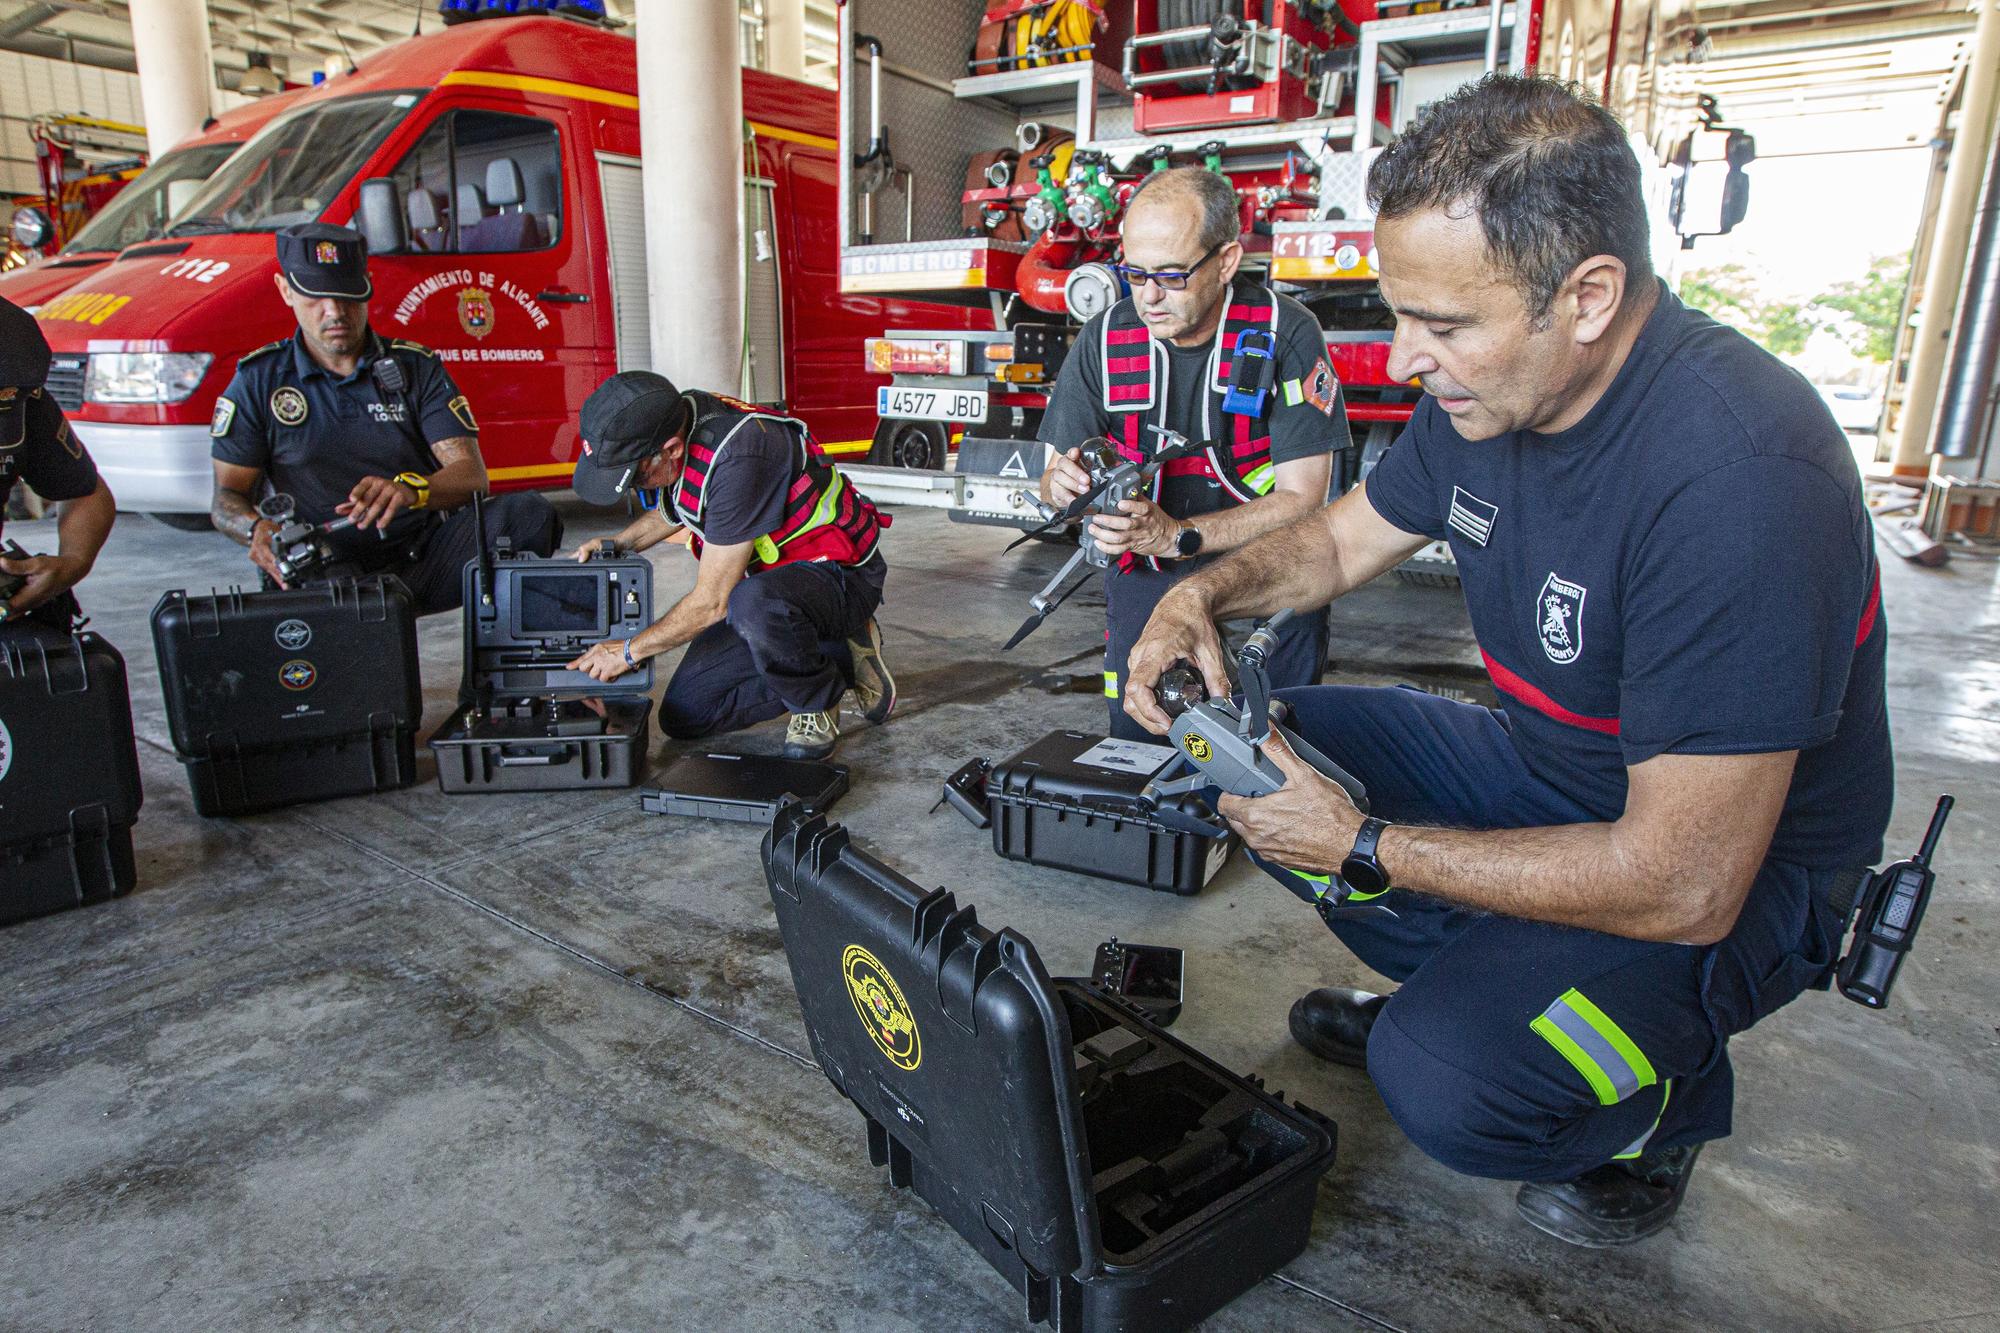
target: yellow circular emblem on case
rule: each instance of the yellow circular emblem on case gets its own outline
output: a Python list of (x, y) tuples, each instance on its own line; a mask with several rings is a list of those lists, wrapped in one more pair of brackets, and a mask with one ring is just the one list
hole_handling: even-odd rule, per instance
[(1198, 763), (1206, 763), (1212, 756), (1212, 749), (1209, 743), (1198, 734), (1190, 731), (1182, 738), (1182, 746), (1189, 756)]
[(856, 1012), (880, 1052), (895, 1065), (905, 1070), (915, 1070), (921, 1062), (921, 1042), (914, 1016), (897, 983), (872, 953), (858, 945), (849, 945), (842, 954), (842, 973)]

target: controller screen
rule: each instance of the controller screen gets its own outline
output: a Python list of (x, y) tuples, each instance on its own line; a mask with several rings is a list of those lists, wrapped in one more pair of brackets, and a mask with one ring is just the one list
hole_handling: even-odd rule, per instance
[(602, 632), (600, 609), (600, 577), (594, 574), (526, 575), (518, 583), (518, 612), (520, 631), (525, 634), (549, 634)]

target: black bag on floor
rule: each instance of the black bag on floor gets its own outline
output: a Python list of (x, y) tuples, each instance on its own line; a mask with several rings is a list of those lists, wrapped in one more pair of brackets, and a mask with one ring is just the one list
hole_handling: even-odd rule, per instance
[(135, 880), (131, 833), (142, 798), (124, 660), (117, 650), (93, 632), (74, 635), (20, 624), (0, 633), (0, 926), (129, 893)]
[(1093, 983), (1050, 979), (1029, 942), (1011, 930), (989, 931), (945, 890), (925, 890), (853, 847), (845, 830), (788, 802), (762, 845), (767, 878), (814, 1054), (831, 1081), (865, 1115), (871, 1162), (888, 1167), (891, 1184), (916, 1191), (1024, 1295), (1027, 1321), (1069, 1331), (1179, 1329), (1204, 1318), (1303, 1252), (1321, 1179), (1334, 1162), (1333, 1124), (1223, 1069)]
[(415, 779), (414, 740), (422, 710), (413, 600), (400, 579), (385, 575), (296, 589), (199, 595), (170, 590), (153, 609), (152, 626), (171, 734), (201, 815), (232, 815), (407, 786)]

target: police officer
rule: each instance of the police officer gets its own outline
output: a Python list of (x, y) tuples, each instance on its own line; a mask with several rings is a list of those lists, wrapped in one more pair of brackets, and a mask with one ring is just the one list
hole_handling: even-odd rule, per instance
[(0, 642), (29, 632), (30, 625), (66, 633), (81, 616), (71, 589), (89, 573), (114, 523), (116, 503), (86, 450), (43, 387), (51, 357), (50, 348), (33, 319), (16, 305), (0, 298), (0, 530), (4, 529), (4, 499), (19, 479), (46, 500), (63, 501), (58, 526), (58, 553), (0, 560), (1, 589), (22, 580), (9, 596), (0, 596)]
[[(421, 615), (456, 608), (462, 600), (462, 569), (478, 552), (469, 499), (489, 486), (473, 412), (436, 356), (418, 343), (380, 339), (368, 326), (366, 302), (371, 294), (363, 237), (348, 228), (310, 222), (279, 231), (276, 287), (300, 325), (294, 335), (245, 354), (215, 410), (211, 428), (215, 483), (212, 518), (278, 586), (284, 586), (270, 541), (280, 524), (260, 515), (255, 501), (262, 487), (295, 498), (295, 519), (313, 524), (348, 518), (353, 527), (330, 534), (337, 561), (320, 579), (391, 571), (409, 586)], [(516, 550), (551, 555), (561, 539), (561, 521), (545, 498), (518, 492), (495, 498), (484, 507), (488, 538), (509, 537)]]
[[(1185, 167), (1154, 174), (1134, 194), (1122, 226), (1125, 275), (1134, 293), (1084, 327), (1058, 378), (1039, 435), (1053, 455), (1039, 483), (1043, 500), (1062, 507), (1090, 488), (1078, 445), (1103, 435), (1126, 460), (1144, 460), (1158, 444), (1148, 426), (1163, 426), (1210, 446), (1202, 455), (1166, 464), (1150, 496), (1124, 501), (1120, 513), (1091, 519), (1094, 538), (1117, 562), (1105, 577), (1108, 627), (1104, 677), (1112, 735), (1133, 739), (1147, 735), (1119, 706), (1128, 653), (1162, 594), (1207, 560), (1320, 507), (1327, 498), (1333, 453), (1350, 445), (1345, 413), (1322, 331), (1310, 312), (1292, 300), (1236, 278), (1241, 260), (1239, 201), (1228, 180), (1203, 168)], [(1269, 664), (1275, 686), (1316, 683), (1324, 669), (1326, 615), (1317, 611), (1287, 625)]]
[(601, 642), (569, 664), (603, 681), (613, 680), (649, 657), (689, 645), (659, 704), (663, 732), (686, 740), (739, 728), (790, 712), (784, 752), (792, 758), (824, 759), (839, 741), (836, 709), (851, 687), (865, 719), (879, 725), (895, 707), (895, 683), (883, 659), (875, 613), (882, 600), (887, 566), (878, 548), (880, 530), (890, 522), (823, 457), (803, 422), (716, 394), (681, 391), (651, 371), (615, 375), (591, 395), (581, 411), (582, 450), (572, 484), (591, 504), (608, 505), (634, 490), (649, 510), (615, 539), (624, 550), (643, 550), (686, 527), (699, 565), (695, 587), (656, 623), (631, 639)]

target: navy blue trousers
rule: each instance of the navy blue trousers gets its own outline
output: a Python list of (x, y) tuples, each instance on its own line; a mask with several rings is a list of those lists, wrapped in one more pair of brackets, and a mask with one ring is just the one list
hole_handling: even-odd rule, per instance
[[(1109, 736), (1128, 740), (1153, 741), (1158, 739), (1122, 711), (1122, 690), (1128, 659), (1161, 597), (1183, 578), (1199, 570), (1207, 561), (1172, 563), (1166, 570), (1154, 571), (1140, 565), (1127, 572), (1109, 568), (1104, 575), (1107, 616), (1104, 688), (1109, 710)], [(1273, 688), (1317, 684), (1325, 670), (1328, 611), (1324, 608), (1295, 618), (1280, 628), (1277, 646), (1266, 664)]]
[[(1331, 929), (1361, 961), (1400, 984), (1371, 1031), (1367, 1068), (1393, 1117), (1412, 1141), (1436, 1160), (1466, 1174), (1522, 1181), (1564, 1181), (1615, 1158), (1723, 1137), (1732, 1131), (1733, 1080), (1726, 1042), (1809, 987), (1826, 988), (1841, 926), (1826, 896), (1844, 873), (1766, 860), (1729, 937), (1708, 947), (1650, 942), (1466, 910), (1396, 888), (1379, 898), (1397, 917), (1336, 918)], [(1529, 771), (1510, 738), (1504, 713), (1407, 689), (1328, 686), (1285, 691), (1299, 733), (1364, 783), (1374, 813), (1387, 820), (1473, 829), (1552, 826), (1599, 819)], [(1278, 866), (1266, 871), (1309, 902), (1314, 886)]]
[(761, 570), (741, 580), (729, 596), (726, 617), (691, 641), (659, 704), (661, 731), (670, 738), (691, 739), (750, 726), (788, 712), (833, 710), (851, 684), (853, 667), (847, 640), (858, 637), (882, 601), (887, 566), (878, 554), (858, 568), (825, 561), (801, 562)]

